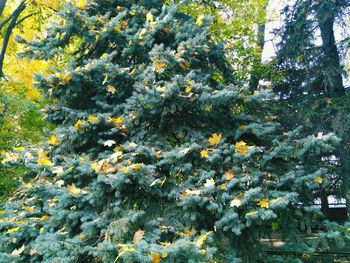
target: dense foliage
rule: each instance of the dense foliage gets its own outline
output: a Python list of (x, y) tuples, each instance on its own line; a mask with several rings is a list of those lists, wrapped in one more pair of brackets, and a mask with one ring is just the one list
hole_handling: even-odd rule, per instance
[(298, 238), (299, 226), (308, 230), (320, 223), (323, 216), (314, 203), (321, 189), (329, 184), (325, 169), (303, 164), (306, 160), (332, 151), (339, 140), (333, 135), (299, 137), (299, 130), (284, 133), (267, 109), (272, 100), (270, 92), (262, 89), (252, 94), (244, 87), (237, 85), (221, 45), (209, 41), (207, 17), (194, 19), (178, 12), (175, 6), (165, 6), (162, 1), (98, 1), (93, 2), (79, 1), (67, 3), (51, 22), (43, 37), (29, 44), (25, 55), (37, 59), (51, 59), (65, 52), (69, 57), (68, 64), (51, 75), (37, 77), (38, 86), (57, 103), (47, 108), (48, 120), (58, 125), (49, 140), (32, 147), (19, 147), (7, 153), (5, 163), (9, 165), (21, 163), (31, 171), (32, 177), (2, 206), (0, 222), (0, 262), (7, 262), (171, 262), (227, 262), (287, 261), (284, 257), (267, 259), (259, 239), (276, 231), (281, 231), (290, 241), (285, 249), (296, 249), (302, 252), (309, 252), (325, 244), (327, 238), (340, 240), (340, 234), (347, 227), (333, 226), (332, 231), (321, 236), (321, 243), (307, 244)]

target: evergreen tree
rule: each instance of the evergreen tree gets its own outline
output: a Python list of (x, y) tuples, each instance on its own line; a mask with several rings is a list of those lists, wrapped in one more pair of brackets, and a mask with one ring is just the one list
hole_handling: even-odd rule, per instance
[[(260, 243), (260, 238), (274, 231), (280, 231), (302, 251), (308, 249), (297, 236), (300, 223), (310, 229), (316, 218), (322, 215), (314, 203), (320, 188), (328, 184), (324, 169), (304, 169), (304, 159), (334, 148), (330, 145), (337, 141), (334, 136), (310, 137), (297, 140), (298, 130), (284, 134), (265, 109), (270, 102), (269, 92), (263, 90), (252, 95), (245, 89), (235, 85), (221, 45), (210, 43), (207, 31), (208, 21), (202, 17), (196, 21), (176, 11), (174, 6), (165, 6), (162, 1), (136, 1), (98, 0), (67, 3), (57, 15), (43, 38), (31, 43), (26, 53), (29, 57), (50, 59), (65, 52), (71, 55), (71, 60), (65, 68), (50, 76), (38, 76), (38, 86), (58, 102), (47, 110), (48, 119), (59, 126), (47, 141), (33, 148), (18, 148), (7, 156), (5, 163), (11, 164), (21, 160), (32, 172), (32, 179), (22, 185), (15, 196), (6, 202), (1, 211), (0, 262), (193, 262), (248, 262), (267, 261)], [(332, 237), (338, 237), (340, 232), (333, 231)]]

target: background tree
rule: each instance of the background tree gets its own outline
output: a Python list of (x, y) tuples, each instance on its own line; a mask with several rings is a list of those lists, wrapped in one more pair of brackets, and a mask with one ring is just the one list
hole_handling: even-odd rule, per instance
[[(2, 76), (0, 83), (0, 150), (2, 154), (1, 159), (6, 159), (5, 152), (10, 150), (19, 146), (25, 141), (29, 143), (37, 143), (43, 134), (43, 129), (52, 127), (43, 121), (40, 110), (46, 102), (42, 101), (40, 92), (33, 85), (34, 72), (46, 72), (50, 70), (50, 65), (59, 65), (58, 60), (44, 61), (34, 60), (30, 61), (26, 58), (17, 58), (17, 52), (24, 51), (25, 46), (15, 41), (15, 36), (18, 35), (28, 40), (32, 39), (34, 35), (40, 33), (49, 16), (59, 7), (59, 1), (17, 1), (9, 0), (7, 1), (0, 1), (0, 33), (2, 37), (0, 42), (1, 50), (1, 61), (0, 65)], [(5, 198), (13, 189), (18, 184), (17, 179), (25, 174), (24, 168), (7, 168), (0, 164), (0, 199)]]
[(337, 151), (333, 152), (333, 157), (326, 156), (322, 159), (327, 161), (324, 165), (335, 164), (333, 187), (324, 190), (323, 207), (327, 211), (327, 195), (335, 194), (341, 197), (346, 197), (349, 216), (350, 208), (349, 182), (350, 178), (349, 167), (349, 142), (346, 125), (348, 124), (347, 115), (348, 110), (346, 106), (348, 99), (346, 95), (342, 76), (344, 72), (342, 62), (347, 49), (346, 42), (347, 36), (342, 40), (336, 42), (335, 31), (337, 26), (344, 27), (344, 19), (349, 12), (349, 1), (322, 1), (302, 0), (286, 7), (283, 11), (285, 18), (285, 23), (280, 31), (281, 41), (275, 62), (275, 68), (278, 73), (278, 77), (274, 82), (274, 88), (281, 99), (281, 103), (278, 109), (283, 109), (284, 113), (280, 114), (280, 119), (286, 127), (304, 126), (304, 133), (314, 132), (314, 134), (334, 132), (341, 137), (343, 141)]

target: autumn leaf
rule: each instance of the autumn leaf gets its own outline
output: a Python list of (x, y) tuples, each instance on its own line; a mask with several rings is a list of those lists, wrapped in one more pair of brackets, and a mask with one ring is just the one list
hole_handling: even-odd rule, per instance
[(24, 209), (24, 210), (32, 214), (33, 212), (34, 214), (34, 209), (35, 208), (26, 206), (22, 208)]
[(132, 168), (132, 169), (136, 171), (136, 170), (140, 170), (141, 168), (141, 164), (134, 164)]
[(114, 86), (110, 85), (107, 86), (107, 91), (112, 94), (114, 95), (117, 91), (117, 90)]
[(82, 126), (86, 123), (85, 122), (80, 120), (78, 120), (75, 124), (74, 126), (77, 132), (78, 131), (79, 132), (83, 130)]
[(247, 154), (248, 150), (249, 152), (250, 147), (248, 146), (247, 145), (244, 141), (239, 141), (241, 142), (236, 142), (235, 147), (235, 151), (241, 155), (243, 155)]
[(78, 0), (76, 5), (77, 7), (82, 9), (86, 7), (87, 3), (87, 0)]
[(196, 24), (197, 26), (201, 26), (203, 24), (205, 17), (205, 15), (200, 15), (196, 20)]
[(128, 173), (129, 172), (129, 168), (126, 166), (125, 165), (122, 169), (123, 174), (124, 173)]
[(187, 70), (186, 71), (190, 69), (190, 63), (187, 61), (183, 61), (185, 62), (180, 63), (180, 66), (183, 70)]
[(68, 192), (74, 197), (76, 197), (80, 195), (81, 194), (88, 194), (88, 191), (81, 189), (77, 187), (73, 184), (69, 185), (67, 187)]
[(50, 140), (49, 138), (48, 142), (50, 145), (54, 145), (58, 143), (59, 143), (59, 141), (56, 137), (55, 135), (51, 135)]
[(23, 253), (23, 252), (25, 249), (25, 245), (23, 245), (18, 249), (14, 249), (11, 254), (13, 256), (18, 256)]
[(146, 20), (149, 24), (150, 23), (154, 21), (153, 15), (149, 12), (148, 12), (146, 16)]
[(323, 179), (321, 177), (317, 177), (313, 179), (313, 182), (320, 184), (324, 183), (323, 182)]
[(209, 179), (206, 179), (206, 182), (204, 183), (204, 187), (210, 187), (215, 186), (215, 182), (213, 178)]
[(229, 181), (232, 179), (233, 179), (234, 175), (233, 171), (229, 170), (231, 171), (226, 171), (224, 174), (225, 179)]
[(24, 151), (25, 149), (25, 147), (21, 146), (17, 147), (14, 147), (13, 150), (16, 151)]
[(123, 119), (122, 117), (118, 117), (116, 118), (110, 118), (109, 121), (117, 128), (123, 123)]
[(6, 231), (5, 234), (9, 234), (17, 232), (20, 230), (20, 227), (14, 227), (16, 228), (12, 228)]
[(41, 234), (44, 232), (45, 228), (43, 227), (41, 227), (39, 231), (40, 235)]
[(96, 173), (98, 173), (100, 170), (100, 168), (98, 164), (96, 163), (91, 163), (90, 166), (95, 172)]
[(262, 200), (258, 201), (258, 205), (262, 208), (269, 208), (269, 199), (265, 198), (266, 199), (260, 199)]
[(88, 118), (88, 122), (93, 123), (95, 123), (99, 121), (99, 118), (98, 117), (93, 115), (89, 115)]
[(104, 146), (109, 147), (111, 147), (115, 144), (117, 143), (113, 140), (108, 140), (104, 142)]
[(103, 162), (101, 168), (101, 169), (103, 172), (108, 174), (109, 173), (113, 173), (118, 171), (119, 170), (115, 167), (112, 167), (106, 160), (104, 161)]
[(133, 243), (136, 244), (141, 240), (142, 240), (144, 236), (144, 232), (143, 230), (139, 230), (135, 232), (133, 239)]
[(214, 134), (213, 132), (212, 137), (208, 138), (208, 140), (211, 146), (212, 145), (217, 145), (219, 144), (222, 137), (222, 134), (219, 134), (219, 135), (215, 133)]
[(241, 205), (241, 200), (239, 199), (233, 199), (230, 203), (230, 207), (240, 207)]
[(201, 158), (208, 158), (209, 154), (208, 156), (208, 151), (207, 150), (203, 150), (199, 153), (201, 154)]
[(167, 64), (158, 60), (155, 60), (154, 63), (154, 71), (157, 73), (161, 73), (165, 67), (166, 65)]
[(40, 219), (44, 221), (46, 221), (50, 218), (49, 217), (48, 215), (45, 215), (40, 218)]
[(152, 263), (159, 263), (161, 259), (161, 258), (160, 254), (156, 253), (153, 253), (151, 254), (152, 258)]
[(195, 243), (195, 244), (197, 247), (201, 247), (207, 239), (210, 233), (211, 235), (212, 231), (208, 231), (210, 232), (207, 232), (201, 235), (200, 236)]
[(43, 166), (53, 166), (53, 164), (49, 159), (47, 156), (43, 156), (37, 160), (37, 164)]

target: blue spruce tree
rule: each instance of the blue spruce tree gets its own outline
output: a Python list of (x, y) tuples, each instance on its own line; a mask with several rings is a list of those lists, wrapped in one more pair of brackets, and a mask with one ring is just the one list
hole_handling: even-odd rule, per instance
[(56, 102), (47, 109), (48, 119), (59, 126), (47, 141), (34, 147), (18, 148), (4, 160), (10, 165), (21, 161), (31, 171), (31, 179), (22, 185), (16, 194), (3, 205), (0, 217), (0, 262), (7, 262), (232, 262), (255, 262), (267, 260), (259, 240), (274, 231), (280, 231), (290, 238), (297, 237), (300, 222), (308, 222), (309, 227), (320, 212), (313, 204), (321, 187), (327, 184), (326, 172), (321, 169), (305, 169), (303, 159), (323, 151), (330, 151), (336, 139), (332, 136), (298, 138), (298, 130), (284, 134), (265, 109), (272, 100), (268, 91), (262, 91), (252, 94), (234, 81), (225, 59), (224, 47), (211, 41), (207, 31), (208, 20), (200, 18), (196, 21), (177, 12), (176, 7), (164, 5), (163, 1), (97, 0), (65, 4), (42, 38), (30, 43), (25, 55), (32, 58), (48, 59), (66, 57), (69, 61), (64, 68), (58, 69), (51, 76), (38, 76), (38, 86)]

